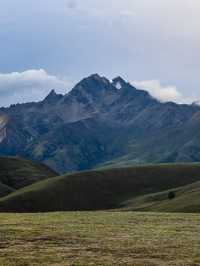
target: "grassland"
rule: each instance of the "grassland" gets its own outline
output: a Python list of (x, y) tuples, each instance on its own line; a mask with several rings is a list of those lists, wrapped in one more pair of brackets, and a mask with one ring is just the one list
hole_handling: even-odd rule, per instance
[(195, 266), (200, 265), (200, 216), (193, 214), (172, 214), (121, 212), (70, 212), (66, 213), (28, 214), (0, 214), (0, 266), (7, 266), (82, 266), (93, 265), (97, 266), (114, 265), (151, 266)]
[[(149, 194), (135, 198), (129, 200), (123, 203), (125, 210), (140, 211), (148, 211), (153, 212), (151, 211), (164, 212), (179, 212), (196, 213), (200, 213), (200, 182), (196, 182), (191, 184), (170, 190), (163, 191), (158, 193)], [(176, 193), (173, 199), (168, 198), (170, 192)]]

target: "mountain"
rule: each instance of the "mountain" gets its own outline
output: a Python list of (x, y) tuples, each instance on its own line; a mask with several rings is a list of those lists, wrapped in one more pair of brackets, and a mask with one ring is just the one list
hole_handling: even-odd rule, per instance
[[(151, 204), (153, 200), (149, 196), (150, 193), (164, 193), (165, 204), (171, 204), (171, 207), (162, 208), (161, 211), (170, 211), (173, 205), (177, 211), (184, 211), (183, 205), (188, 207), (185, 211), (200, 210), (199, 198), (195, 191), (199, 189), (199, 184), (197, 188), (191, 184), (196, 182), (200, 183), (200, 164), (164, 164), (162, 165), (151, 165), (114, 169), (89, 171), (85, 172), (70, 174), (45, 180), (24, 188), (18, 190), (5, 197), (0, 199), (0, 211), (30, 212), (64, 211), (85, 210), (120, 209), (141, 208), (141, 205), (138, 206), (138, 200), (142, 197), (147, 197), (146, 203)], [(177, 199), (166, 199), (166, 194), (165, 190), (179, 191), (182, 186), (187, 186), (191, 189), (187, 191), (180, 191), (180, 195), (189, 199), (193, 198), (193, 201), (188, 202), (185, 200), (181, 202), (177, 193)], [(159, 198), (153, 198), (154, 202), (160, 200), (160, 204), (163, 196)], [(180, 203), (177, 206), (174, 204), (176, 201)]]
[(68, 93), (64, 95), (57, 94), (53, 89), (42, 102), (11, 105), (9, 108), (0, 108), (0, 155), (20, 156), (42, 162), (60, 172), (85, 170), (97, 167), (116, 167), (132, 165), (138, 163), (183, 162), (200, 162), (200, 144), (199, 140), (200, 124), (200, 106), (195, 104), (191, 105), (184, 104), (180, 105), (172, 102), (162, 103), (152, 97), (148, 92), (137, 89), (120, 77), (116, 78), (112, 81), (95, 74), (82, 80)]
[(20, 158), (12, 157), (0, 157), (0, 197), (7, 195), (12, 192), (23, 187), (30, 185), (38, 181), (53, 177), (57, 175), (57, 173), (46, 166), (45, 165), (34, 162)]

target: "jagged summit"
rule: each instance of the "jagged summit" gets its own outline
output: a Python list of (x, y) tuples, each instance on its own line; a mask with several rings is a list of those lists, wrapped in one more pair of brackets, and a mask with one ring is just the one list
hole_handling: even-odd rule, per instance
[(95, 84), (99, 83), (103, 83), (107, 85), (110, 84), (109, 80), (107, 78), (103, 77), (98, 74), (93, 74), (85, 78), (77, 84), (85, 85), (90, 84), (88, 85), (92, 84), (97, 83)]
[(93, 74), (81, 80), (73, 89), (74, 90), (79, 90), (84, 91), (82, 90), (93, 91), (102, 91), (111, 90), (113, 91), (117, 89), (121, 89), (121, 88), (126, 86), (130, 86), (130, 84), (126, 82), (123, 78), (119, 76), (115, 78), (111, 81), (105, 77), (98, 74)]
[(124, 85), (127, 85), (127, 82), (121, 77), (119, 76), (115, 78), (112, 80), (113, 85), (118, 89), (122, 89), (120, 88), (124, 87)]
[(83, 80), (93, 81), (91, 80), (95, 81), (93, 80), (106, 83), (110, 83), (108, 79), (106, 77), (102, 76), (98, 75), (100, 74), (94, 73), (96, 74), (92, 74), (84, 79)]
[(46, 97), (43, 102), (48, 103), (46, 102), (51, 103), (52, 103), (56, 102), (62, 98), (64, 96), (61, 94), (57, 94), (53, 88), (48, 95)]
[(54, 89), (52, 89), (49, 94), (48, 94), (46, 98), (48, 98), (55, 97), (57, 94)]
[(84, 92), (91, 94), (97, 94), (111, 90), (113, 90), (115, 89), (112, 84), (107, 78), (103, 77), (98, 74), (93, 74), (89, 76), (80, 81), (73, 89), (72, 91), (78, 91), (83, 93)]
[(97, 73), (93, 74), (92, 74), (85, 79), (88, 79), (101, 80), (102, 77)]

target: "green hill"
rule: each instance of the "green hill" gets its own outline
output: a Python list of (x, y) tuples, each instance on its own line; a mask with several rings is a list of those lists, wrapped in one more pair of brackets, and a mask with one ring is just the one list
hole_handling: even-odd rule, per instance
[(4, 196), (12, 192), (17, 189), (27, 186), (41, 180), (52, 177), (57, 175), (57, 173), (46, 166), (42, 164), (16, 157), (0, 157), (0, 196)]
[(0, 197), (2, 197), (7, 195), (15, 191), (16, 190), (12, 188), (4, 184), (3, 185), (0, 181)]
[[(200, 213), (200, 182), (196, 182), (191, 184), (177, 188), (175, 188), (172, 190), (167, 190), (162, 192), (150, 194), (136, 198), (130, 199), (123, 203), (124, 209), (128, 210), (141, 211), (172, 212), (190, 212), (194, 213), (196, 212)], [(174, 197), (170, 199), (169, 197), (169, 193), (173, 193)]]
[(140, 197), (151, 193), (155, 193), (188, 185), (192, 183), (200, 181), (200, 164), (164, 164), (162, 165), (154, 165), (138, 166), (126, 168), (102, 170), (77, 173), (49, 179), (39, 182), (10, 194), (0, 200), (0, 211), (7, 211), (32, 212), (87, 210), (96, 210), (103, 209), (120, 208), (128, 206), (129, 200), (134, 201)]

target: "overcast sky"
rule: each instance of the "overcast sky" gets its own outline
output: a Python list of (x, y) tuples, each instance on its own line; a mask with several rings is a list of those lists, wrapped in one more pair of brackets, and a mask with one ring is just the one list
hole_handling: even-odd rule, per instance
[(80, 79), (93, 73), (98, 73), (110, 78), (120, 75), (140, 88), (149, 90), (154, 96), (162, 100), (172, 100), (180, 102), (189, 102), (200, 99), (199, 77), (200, 67), (200, 0), (194, 0), (68, 0), (1, 0), (0, 5), (0, 105), (7, 105), (13, 103), (41, 99), (53, 88), (60, 92), (64, 92), (70, 89), (73, 84)]

